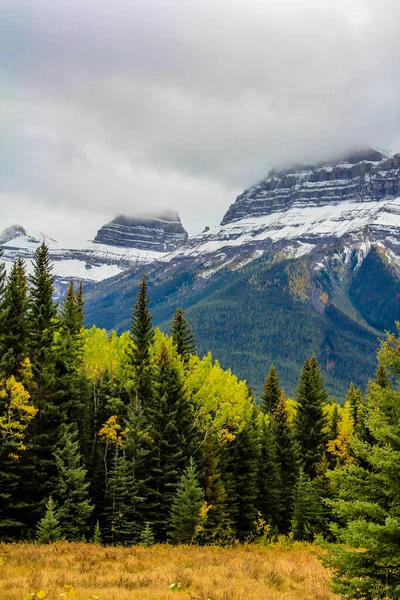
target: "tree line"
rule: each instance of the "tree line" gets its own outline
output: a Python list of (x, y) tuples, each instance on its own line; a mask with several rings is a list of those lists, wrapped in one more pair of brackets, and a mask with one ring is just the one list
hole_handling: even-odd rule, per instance
[(252, 389), (214, 361), (211, 355), (197, 357), (194, 337), (181, 307), (175, 311), (169, 336), (154, 328), (148, 306), (146, 277), (142, 279), (133, 310), (130, 331), (122, 334), (84, 327), (84, 303), (82, 287), (71, 282), (59, 307), (53, 302), (54, 278), (46, 244), (42, 244), (35, 253), (32, 276), (27, 277), (24, 262), (17, 258), (7, 278), (3, 262), (0, 266), (0, 531), (1, 541), (34, 540), (45, 543), (63, 538), (109, 544), (164, 543), (230, 544), (234, 541), (270, 540), (280, 535), (311, 541), (320, 535), (329, 547), (328, 560), (336, 575), (336, 590), (358, 599), (377, 590), (400, 592), (400, 576), (397, 564), (400, 524), (400, 489), (398, 483), (400, 440), (400, 405), (396, 383), (400, 370), (400, 342), (393, 333), (381, 344), (377, 373), (364, 395), (351, 384), (343, 407), (327, 395), (316, 356), (305, 358), (294, 400), (286, 398), (275, 368), (271, 365), (260, 399), (255, 398)]

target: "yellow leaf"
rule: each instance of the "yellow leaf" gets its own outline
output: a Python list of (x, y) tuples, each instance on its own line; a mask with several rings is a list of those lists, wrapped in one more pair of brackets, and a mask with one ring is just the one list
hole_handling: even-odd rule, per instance
[(46, 594), (43, 590), (41, 590), (35, 595), (40, 599), (45, 598)]

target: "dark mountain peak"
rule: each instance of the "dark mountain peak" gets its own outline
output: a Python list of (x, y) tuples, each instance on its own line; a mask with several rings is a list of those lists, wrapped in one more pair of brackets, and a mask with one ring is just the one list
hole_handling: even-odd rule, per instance
[(269, 171), (268, 178), (273, 177), (281, 177), (286, 175), (309, 171), (313, 171), (325, 167), (332, 167), (345, 164), (354, 165), (363, 162), (379, 162), (391, 157), (391, 154), (372, 148), (367, 148), (365, 149), (355, 149), (346, 154), (309, 164), (298, 163), (282, 169), (273, 169)]
[(298, 165), (286, 170), (272, 170), (266, 179), (243, 192), (230, 207), (222, 220), (221, 225), (247, 218), (264, 216), (278, 210), (285, 210), (296, 204), (313, 206), (338, 203), (344, 201), (373, 201), (400, 196), (400, 154), (389, 155), (375, 149), (355, 150), (344, 157), (314, 165)]
[(167, 210), (151, 214), (133, 216), (121, 215), (117, 216), (109, 223), (103, 226), (98, 232), (94, 240), (95, 243), (146, 250), (161, 252), (169, 252), (183, 245), (186, 241), (188, 235), (182, 224), (178, 212)]

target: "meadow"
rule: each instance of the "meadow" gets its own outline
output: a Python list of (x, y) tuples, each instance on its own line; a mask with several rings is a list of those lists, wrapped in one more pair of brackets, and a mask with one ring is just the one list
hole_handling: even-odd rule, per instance
[(291, 546), (281, 543), (264, 546), (253, 545), (224, 548), (212, 547), (155, 545), (150, 547), (106, 547), (81, 543), (61, 542), (44, 546), (32, 544), (0, 544), (0, 600), (19, 600), (41, 598), (56, 600), (72, 598), (79, 600), (164, 600), (175, 598), (199, 600), (333, 600), (339, 597), (329, 591), (329, 572), (322, 567), (317, 558), (318, 549), (310, 545), (297, 543)]

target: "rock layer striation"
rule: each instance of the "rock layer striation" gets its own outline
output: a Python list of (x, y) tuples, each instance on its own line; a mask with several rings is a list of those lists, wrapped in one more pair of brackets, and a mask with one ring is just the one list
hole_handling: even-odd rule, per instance
[(123, 247), (160, 252), (170, 252), (180, 247), (186, 242), (188, 235), (182, 224), (178, 213), (172, 211), (168, 211), (158, 215), (146, 217), (135, 217), (119, 216), (109, 223), (103, 226), (98, 232), (94, 240), (95, 243)]
[(313, 205), (320, 206), (345, 201), (354, 201), (365, 202), (400, 197), (400, 154), (389, 157), (375, 150), (365, 150), (341, 160), (315, 166), (300, 166), (287, 171), (271, 171), (266, 179), (243, 192), (230, 207), (222, 220), (221, 226), (250, 217), (258, 217), (287, 209), (294, 205)]

